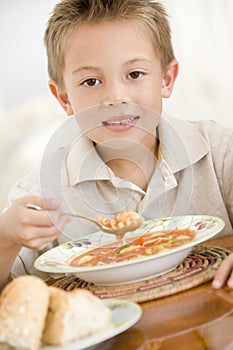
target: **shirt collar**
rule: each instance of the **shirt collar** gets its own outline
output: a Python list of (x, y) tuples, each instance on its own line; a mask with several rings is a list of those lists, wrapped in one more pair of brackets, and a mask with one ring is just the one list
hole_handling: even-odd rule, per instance
[(68, 176), (69, 185), (74, 185), (81, 182), (91, 180), (107, 180), (111, 179), (112, 175), (111, 169), (104, 163), (96, 151), (93, 142), (80, 132), (67, 153), (66, 161), (65, 164)]
[[(175, 173), (193, 164), (199, 160), (209, 152), (209, 146), (195, 124), (192, 122), (169, 117), (163, 112), (158, 129), (158, 134), (160, 142), (159, 155), (167, 165), (171, 172)], [(68, 150), (66, 156), (65, 165), (68, 176), (69, 185), (74, 185), (81, 182), (91, 180), (109, 180), (116, 184), (117, 179), (109, 167), (107, 167), (95, 149), (93, 142), (88, 139), (76, 125), (76, 132), (74, 140)]]
[(158, 134), (160, 142), (159, 153), (160, 157), (165, 161), (170, 169), (174, 173), (186, 168), (200, 160), (204, 156), (208, 153), (210, 149), (208, 144), (198, 128), (198, 124), (190, 121), (173, 118), (170, 117), (164, 113), (163, 113), (158, 129)]

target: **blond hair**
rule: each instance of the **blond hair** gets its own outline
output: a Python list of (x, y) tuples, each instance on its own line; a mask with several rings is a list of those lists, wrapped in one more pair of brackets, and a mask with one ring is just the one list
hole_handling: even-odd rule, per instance
[(157, 55), (160, 59), (162, 69), (165, 70), (167, 65), (174, 59), (174, 54), (171, 39), (171, 32), (167, 14), (162, 4), (151, 0), (63, 0), (56, 5), (47, 25), (44, 38), (47, 52), (48, 62), (48, 70), (50, 78), (56, 81), (61, 88), (64, 88), (63, 75), (63, 71), (65, 63), (65, 49), (69, 39), (76, 30), (78, 26), (88, 24), (121, 19), (138, 21), (147, 29), (150, 36)]

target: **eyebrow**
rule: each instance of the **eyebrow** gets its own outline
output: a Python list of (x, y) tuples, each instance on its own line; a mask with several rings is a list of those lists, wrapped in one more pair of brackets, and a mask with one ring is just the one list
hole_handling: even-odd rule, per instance
[(124, 66), (125, 65), (128, 65), (140, 62), (144, 62), (152, 64), (151, 60), (142, 56), (142, 57), (140, 56), (135, 58), (128, 60), (130, 61), (125, 62)]
[[(140, 56), (129, 60), (124, 63), (124, 67), (125, 66), (140, 62), (145, 62), (151, 64), (152, 64), (151, 60), (147, 58), (143, 57)], [(73, 75), (80, 72), (85, 71), (95, 70), (99, 70), (99, 68), (95, 66), (89, 65), (85, 66), (82, 66), (72, 71), (72, 75)]]
[(99, 69), (97, 67), (93, 66), (89, 65), (91, 66), (83, 66), (79, 68), (75, 69), (72, 71), (72, 75), (73, 75), (81, 71), (95, 70)]

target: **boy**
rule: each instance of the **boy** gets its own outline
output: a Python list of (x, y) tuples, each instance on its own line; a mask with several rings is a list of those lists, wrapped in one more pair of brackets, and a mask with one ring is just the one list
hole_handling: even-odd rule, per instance
[[(37, 172), (18, 182), (10, 193), (11, 206), (1, 215), (0, 222), (1, 251), (0, 261), (5, 270), (0, 272), (0, 285), (4, 285), (11, 270), (13, 276), (27, 273), (36, 274), (45, 279), (50, 276), (35, 270), (32, 265), (38, 254), (71, 238), (97, 230), (82, 221), (70, 221), (67, 216), (62, 214), (64, 208), (92, 217), (113, 216), (121, 210), (135, 210), (147, 219), (164, 216), (192, 214), (207, 214), (221, 217), (226, 223), (224, 234), (232, 234), (233, 212), (233, 180), (231, 174), (233, 154), (232, 132), (207, 121), (192, 123), (166, 117), (162, 109), (162, 98), (170, 98), (178, 72), (178, 63), (174, 56), (166, 13), (162, 5), (151, 0), (63, 0), (56, 6), (46, 28), (45, 39), (48, 57), (49, 84), (52, 94), (56, 97), (68, 116), (76, 116), (69, 119), (48, 144), (40, 169), (40, 180)], [(224, 264), (220, 279), (214, 280), (220, 287), (228, 277)], [(28, 204), (40, 205), (47, 211), (36, 211), (28, 208)], [(229, 258), (228, 270), (233, 265)], [(233, 278), (229, 283), (233, 287)]]

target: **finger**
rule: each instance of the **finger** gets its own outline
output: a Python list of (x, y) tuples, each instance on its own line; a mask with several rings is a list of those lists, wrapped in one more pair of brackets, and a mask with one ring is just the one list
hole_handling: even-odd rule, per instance
[[(50, 210), (44, 209), (41, 205), (35, 204), (35, 202), (40, 204), (40, 200), (35, 201), (35, 197), (34, 199), (34, 203), (27, 203), (26, 206), (27, 209), (30, 210), (30, 219), (28, 216), (28, 222), (27, 219), (26, 212), (25, 215), (25, 224), (33, 225), (32, 224), (36, 225), (36, 221), (40, 220), (40, 225), (38, 226), (48, 226), (52, 224), (57, 224), (61, 217), (62, 215), (64, 218), (65, 222), (67, 222), (70, 220), (67, 216), (62, 213), (60, 206), (60, 200), (53, 200), (47, 199), (47, 208), (50, 207)], [(57, 209), (56, 210), (52, 209), (53, 207)]]
[(32, 204), (37, 205), (43, 208), (43, 201), (41, 197), (33, 195), (28, 195), (30, 196), (25, 196), (20, 198), (13, 202), (17, 203), (17, 201), (20, 205), (21, 206), (26, 207), (28, 203), (29, 204)]
[(54, 240), (55, 239), (59, 236), (61, 232), (60, 231), (56, 226), (53, 226), (44, 228), (38, 227), (29, 227), (21, 233), (20, 232), (19, 238), (21, 242), (22, 245), (26, 247), (33, 248), (35, 247), (34, 242), (39, 241), (47, 242), (47, 244)]
[[(30, 227), (37, 226), (39, 227), (50, 226), (54, 225), (54, 221), (52, 219), (50, 214), (49, 216), (47, 211), (41, 211), (29, 208), (23, 208), (23, 210), (21, 210), (20, 219), (21, 217), (21, 225)], [(54, 218), (55, 220), (55, 216), (54, 214)]]
[(212, 283), (212, 287), (216, 289), (218, 289), (224, 286), (228, 279), (229, 278), (228, 284), (233, 287), (233, 278), (232, 274), (233, 266), (233, 254), (230, 254), (222, 263), (216, 272), (215, 276)]
[[(39, 211), (31, 209), (27, 209), (25, 213), (21, 215), (21, 218), (22, 226), (34, 227), (33, 226), (41, 228), (45, 227), (56, 226), (62, 229), (66, 223), (70, 221), (70, 217), (67, 216), (62, 214), (58, 211)], [(31, 210), (29, 216), (28, 214), (28, 210)]]
[(32, 244), (33, 241), (37, 240), (41, 240), (45, 239), (48, 242), (50, 242), (57, 238), (61, 233), (61, 232), (65, 225), (70, 219), (64, 216), (62, 216), (59, 221), (57, 225), (52, 225), (43, 227), (41, 226), (27, 226), (19, 235), (19, 237), (24, 246), (28, 246)]
[(233, 271), (232, 271), (229, 278), (228, 279), (227, 284), (229, 288), (233, 288)]
[(23, 245), (23, 246), (30, 249), (37, 250), (37, 251), (41, 250), (45, 248), (59, 236), (57, 235), (56, 235), (51, 239), (50, 240), (48, 236), (41, 238), (36, 238), (32, 240), (27, 242), (27, 240)]
[(71, 218), (68, 216), (61, 213), (57, 211), (52, 211), (48, 212), (48, 210), (46, 213), (48, 217), (48, 220), (45, 219), (39, 223), (40, 228), (43, 222), (44, 225), (42, 226), (54, 226), (61, 232), (65, 225), (67, 223), (71, 221)]
[(44, 198), (43, 201), (44, 207), (45, 209), (50, 211), (51, 210), (55, 210), (60, 209), (61, 204), (61, 200), (57, 198)]
[(35, 207), (34, 209), (36, 209), (36, 207), (41, 208), (47, 210), (57, 210), (61, 205), (61, 200), (57, 198), (44, 198), (37, 196), (25, 196), (19, 200), (21, 205), (27, 207), (25, 206), (31, 205)]

